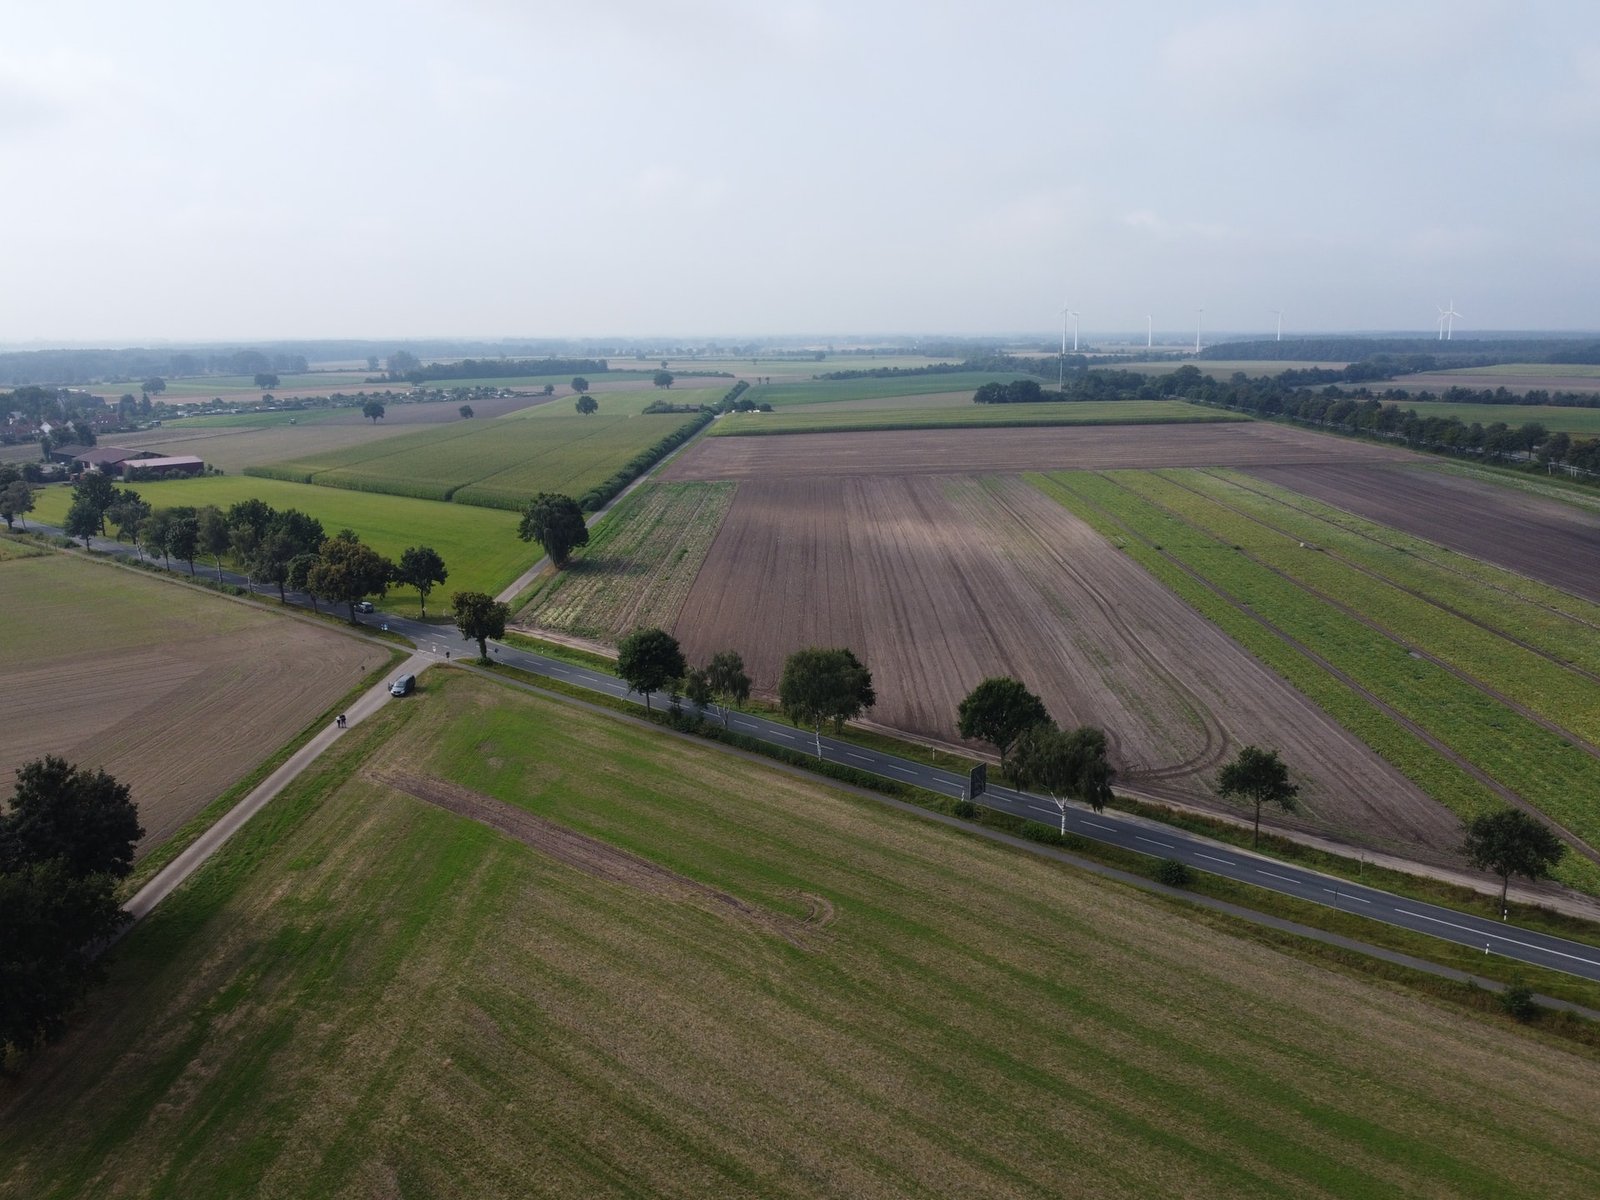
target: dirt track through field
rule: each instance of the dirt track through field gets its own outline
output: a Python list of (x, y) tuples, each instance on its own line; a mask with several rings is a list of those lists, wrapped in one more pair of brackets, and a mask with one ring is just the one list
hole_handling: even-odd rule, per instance
[(1389, 845), (1447, 845), (1455, 835), (1455, 820), (1312, 704), (1065, 509), (1016, 479), (912, 475), (871, 479), (779, 478), (744, 482), (674, 629), (693, 662), (731, 646), (743, 652), (758, 691), (773, 694), (784, 656), (803, 645), (849, 645), (871, 666), (880, 703), (870, 714), (876, 723), (946, 741), (956, 741), (955, 712), (961, 696), (986, 675), (1014, 674), (1042, 696), (1057, 722), (1105, 727), (1123, 780), (1208, 804), (1216, 769), (1246, 741), (1275, 745), (1304, 773), (1307, 824), (1365, 834)]
[(587, 875), (664, 900), (695, 905), (722, 918), (779, 937), (800, 949), (809, 949), (820, 927), (832, 918), (832, 905), (821, 897), (811, 897), (811, 915), (804, 921), (766, 910), (645, 859), (500, 800), (441, 779), (410, 774), (380, 771), (371, 773), (374, 781), (450, 812), (484, 824)]
[(803, 434), (703, 438), (662, 474), (668, 480), (764, 480), (782, 476), (840, 477), (942, 474), (1014, 473), (1033, 470), (1142, 468), (1347, 463), (1391, 463), (1417, 460), (1408, 451), (1260, 422), (1171, 425), (961, 429)]
[(1600, 520), (1576, 506), (1436, 470), (1369, 464), (1330, 463), (1321, 465), (1251, 466), (1245, 469), (1269, 482), (1527, 576), (1600, 603)]

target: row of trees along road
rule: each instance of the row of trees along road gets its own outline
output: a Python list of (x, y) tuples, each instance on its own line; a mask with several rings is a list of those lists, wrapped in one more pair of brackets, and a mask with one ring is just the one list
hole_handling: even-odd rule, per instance
[(315, 610), (319, 599), (346, 606), (354, 622), (356, 605), (369, 597), (383, 597), (392, 583), (412, 586), (418, 591), (421, 614), (426, 617), (426, 600), (434, 586), (445, 582), (449, 573), (439, 553), (429, 546), (408, 547), (394, 563), (363, 543), (353, 530), (341, 530), (330, 539), (318, 520), (294, 509), (276, 510), (258, 498), (237, 502), (225, 511), (214, 506), (153, 509), (133, 488), (117, 488), (108, 476), (89, 471), (75, 487), (65, 526), (68, 535), (81, 538), (88, 549), (94, 536), (104, 536), (107, 521), (116, 527), (119, 539), (133, 546), (139, 558), (159, 555), (169, 568), (173, 557), (187, 563), (193, 576), (197, 557), (211, 557), (220, 583), (225, 558), (230, 559), (252, 582), (275, 585), (286, 603), (285, 588), (307, 592)]
[(8, 530), (14, 528), (14, 522), (21, 518), (26, 529), (26, 514), (34, 510), (35, 504), (32, 489), (23, 477), (20, 468), (11, 463), (0, 463), (0, 517), (5, 520)]
[(130, 873), (135, 843), (143, 834), (128, 788), (103, 771), (87, 771), (49, 755), (17, 769), (15, 791), (0, 819), (0, 1022), (0, 1062), (11, 1052), (25, 1052), (63, 1035), (70, 1012), (102, 974), (97, 952), (129, 919), (116, 896), (116, 884)]

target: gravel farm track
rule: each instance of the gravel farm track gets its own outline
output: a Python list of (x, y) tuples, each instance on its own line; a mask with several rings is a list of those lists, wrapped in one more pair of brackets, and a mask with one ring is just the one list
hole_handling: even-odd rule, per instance
[[(672, 467), (672, 477), (737, 478), (736, 499), (673, 629), (693, 662), (732, 646), (745, 655), (757, 692), (773, 694), (784, 655), (806, 644), (848, 644), (875, 672), (877, 724), (944, 742), (956, 742), (955, 711), (961, 696), (987, 674), (1013, 674), (1038, 691), (1058, 722), (1106, 727), (1120, 776), (1127, 785), (1200, 805), (1214, 803), (1210, 787), (1218, 767), (1247, 742), (1274, 745), (1297, 765), (1305, 804), (1287, 823), (1347, 834), (1416, 854), (1454, 843), (1457, 819), (1072, 513), (1009, 473), (1037, 465), (1213, 465), (1350, 456), (1392, 461), (1398, 452), (1266, 425), (1231, 427), (960, 431), (719, 439), (701, 444)], [(951, 475), (956, 460), (984, 465)]]

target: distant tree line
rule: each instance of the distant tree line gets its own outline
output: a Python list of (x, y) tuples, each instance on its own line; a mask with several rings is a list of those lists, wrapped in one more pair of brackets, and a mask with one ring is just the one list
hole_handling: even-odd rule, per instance
[(302, 373), (309, 368), (304, 354), (268, 353), (253, 349), (172, 351), (145, 349), (60, 349), (0, 353), (0, 385), (81, 385), (105, 381), (136, 381), (152, 377), (178, 377), (207, 375), (252, 375), (265, 372)]
[(483, 378), (509, 378), (536, 375), (576, 374), (581, 376), (605, 373), (610, 369), (605, 359), (573, 358), (513, 359), (467, 359), (450, 363), (422, 364), (408, 352), (400, 351), (390, 356), (387, 372), (383, 376), (367, 382), (408, 382), (414, 384), (440, 380)]
[(1207, 360), (1304, 361), (1367, 361), (1384, 356), (1428, 361), (1428, 365), (1412, 366), (1412, 370), (1452, 369), (1513, 363), (1600, 364), (1600, 342), (1589, 338), (1553, 338), (1545, 337), (1441, 340), (1430, 336), (1410, 338), (1380, 338), (1349, 336), (1222, 342), (1204, 348), (1197, 357)]

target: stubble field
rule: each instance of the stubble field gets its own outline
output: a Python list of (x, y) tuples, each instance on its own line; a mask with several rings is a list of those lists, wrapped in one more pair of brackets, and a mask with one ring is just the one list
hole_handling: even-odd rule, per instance
[(1400, 1195), (1589, 1197), (1600, 1189), (1600, 1145), (1590, 1115), (1600, 1082), (1593, 1059), (1504, 1024), (1336, 974), (1193, 920), (1160, 902), (718, 751), (444, 671), (352, 733), (122, 945), (111, 982), (64, 1044), (0, 1087), (0, 1189), (41, 1200), (119, 1196), (900, 1196), (1212, 1195), (1306, 1197)]
[(0, 692), (0, 794), (9, 794), (16, 766), (53, 753), (90, 768), (101, 767), (131, 787), (146, 833), (140, 853), (159, 843), (388, 658), (382, 648), (143, 575), (53, 554), (0, 561), (0, 660), (7, 684)]

